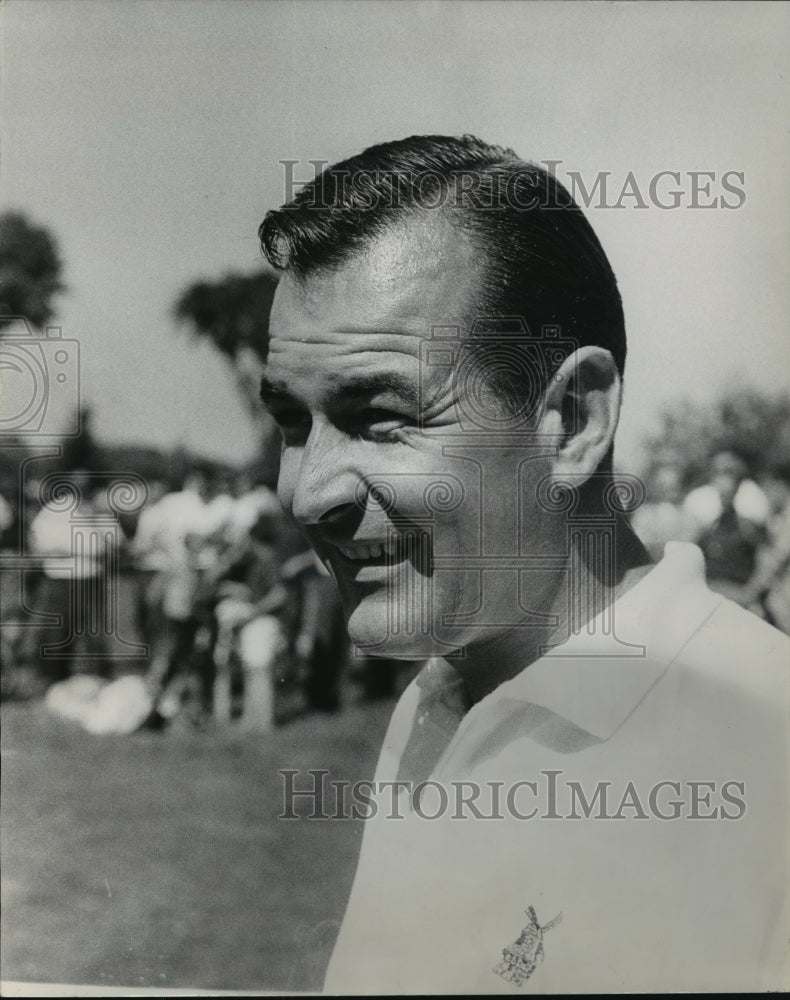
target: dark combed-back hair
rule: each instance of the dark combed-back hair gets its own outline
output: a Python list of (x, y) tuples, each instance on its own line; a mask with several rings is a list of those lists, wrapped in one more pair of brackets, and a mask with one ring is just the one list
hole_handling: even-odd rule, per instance
[[(272, 266), (303, 278), (312, 272), (340, 267), (394, 223), (435, 210), (470, 235), (480, 254), (484, 289), (474, 318), (521, 317), (534, 338), (546, 327), (560, 327), (560, 335), (580, 346), (595, 345), (609, 350), (621, 375), (625, 364), (626, 343), (622, 305), (615, 277), (592, 227), (561, 183), (549, 171), (519, 158), (512, 150), (487, 144), (471, 135), (459, 137), (417, 136), (373, 146), (354, 157), (331, 166), (304, 186), (288, 204), (267, 214), (258, 231), (263, 251)], [(562, 362), (555, 350), (547, 375)]]

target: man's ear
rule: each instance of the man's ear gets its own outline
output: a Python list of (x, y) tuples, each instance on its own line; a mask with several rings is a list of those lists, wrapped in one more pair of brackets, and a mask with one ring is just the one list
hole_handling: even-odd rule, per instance
[(576, 351), (566, 359), (554, 375), (546, 393), (541, 429), (558, 436), (558, 449), (552, 464), (552, 472), (559, 478), (566, 477), (580, 485), (597, 469), (611, 448), (619, 417), (622, 392), (622, 383), (611, 353), (601, 347), (587, 346)]

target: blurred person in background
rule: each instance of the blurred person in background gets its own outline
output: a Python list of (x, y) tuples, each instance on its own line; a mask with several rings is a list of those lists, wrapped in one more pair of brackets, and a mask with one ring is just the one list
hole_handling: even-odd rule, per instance
[[(155, 522), (153, 533), (154, 544), (163, 565), (159, 573), (164, 627), (161, 632), (161, 640), (155, 648), (148, 674), (148, 682), (153, 704), (152, 723), (159, 723), (164, 696), (171, 682), (181, 674), (182, 685), (187, 680), (195, 649), (195, 642), (201, 623), (197, 603), (201, 574), (204, 568), (201, 553), (211, 533), (212, 524), (206, 511), (207, 479), (203, 470), (196, 468), (186, 474), (182, 490), (167, 494), (160, 499), (152, 516)], [(205, 704), (208, 679), (201, 684), (202, 700)]]
[(233, 477), (226, 470), (218, 470), (211, 478), (209, 482), (205, 515), (206, 519), (206, 538), (202, 558), (203, 564), (207, 568), (214, 564), (233, 541), (233, 526), (236, 504), (236, 499), (233, 494)]
[(309, 708), (319, 711), (334, 712), (340, 707), (340, 678), (349, 654), (349, 643), (345, 626), (342, 604), (335, 580), (313, 551), (309, 550), (291, 558), (282, 566), (282, 574), (291, 594), (290, 608), (293, 651), (303, 677), (306, 701)]
[(223, 532), (232, 514), (235, 503), (233, 492), (233, 478), (230, 473), (224, 470), (218, 470), (210, 480), (208, 491), (208, 500), (206, 504), (206, 514), (211, 530), (215, 532)]
[[(115, 545), (118, 538), (106, 532), (108, 507), (92, 486), (90, 474), (84, 470), (76, 470), (63, 478), (76, 498), (76, 504), (59, 501), (58, 487), (43, 498), (43, 505), (30, 524), (29, 545), (31, 553), (41, 559), (43, 572), (36, 598), (37, 610), (58, 616), (60, 625), (43, 625), (26, 630), (28, 644), (26, 656), (39, 664), (42, 675), (49, 683), (63, 680), (78, 672), (89, 672), (108, 678), (112, 673), (107, 636), (104, 629), (107, 544)], [(44, 652), (44, 647), (64, 645), (62, 656)]]
[(248, 471), (244, 470), (237, 475), (235, 486), (235, 501), (228, 520), (228, 537), (231, 542), (244, 540), (262, 513), (278, 517), (282, 510), (274, 493), (265, 483), (260, 475), (251, 475)]
[(287, 594), (280, 580), (280, 571), (275, 549), (279, 512), (260, 512), (244, 538), (226, 551), (221, 561), (207, 572), (205, 584), (207, 594), (211, 595), (216, 626), (216, 640), (213, 646), (213, 657), (216, 670), (214, 689), (214, 714), (222, 722), (235, 715), (234, 695), (242, 700), (241, 723), (243, 728), (260, 732), (267, 731), (274, 725), (276, 677), (278, 663), (286, 648), (286, 635), (281, 619)]
[(130, 550), (136, 575), (135, 596), (136, 605), (135, 614), (136, 624), (140, 635), (149, 648), (149, 655), (153, 655), (163, 640), (164, 619), (163, 614), (163, 574), (168, 564), (168, 555), (163, 537), (164, 519), (158, 503), (165, 494), (165, 486), (159, 479), (148, 482), (148, 496), (146, 504), (137, 521), (135, 532), (130, 545)]
[[(17, 689), (17, 678), (5, 669), (12, 665), (13, 674), (21, 672), (27, 676), (29, 689), (35, 690), (40, 682), (38, 626), (30, 622), (31, 608), (38, 606), (38, 596), (44, 578), (43, 560), (34, 554), (30, 533), (30, 526), (43, 507), (40, 493), (42, 481), (36, 477), (26, 481), (19, 508), (14, 513), (14, 519), (7, 529), (7, 541), (13, 549), (28, 556), (28, 565), (20, 572), (18, 591), (13, 600), (16, 623), (12, 625), (4, 624), (2, 629), (3, 669), (3, 683), (12, 691)], [(4, 615), (10, 610), (4, 606)]]
[(684, 508), (681, 470), (676, 463), (666, 462), (657, 466), (648, 477), (647, 501), (634, 511), (631, 520), (633, 528), (653, 559), (658, 562), (663, 556), (666, 543), (671, 541), (694, 542), (699, 530), (698, 523), (691, 513)]
[(721, 481), (735, 475), (739, 478), (730, 504), (737, 515), (756, 525), (764, 525), (769, 513), (768, 501), (762, 489), (749, 474), (746, 459), (731, 448), (723, 448), (713, 453), (710, 458), (708, 482), (690, 491), (683, 502), (684, 510), (697, 521), (700, 533), (710, 527), (723, 513), (722, 486), (725, 494), (729, 491), (729, 486)]
[[(685, 505), (686, 511), (697, 505), (701, 511), (700, 490), (710, 490), (707, 512), (715, 512), (715, 517), (701, 528), (696, 541), (705, 557), (707, 583), (711, 589), (739, 603), (747, 605), (751, 602), (747, 585), (756, 569), (757, 552), (764, 538), (759, 523), (742, 513), (743, 509), (753, 510), (763, 524), (768, 514), (767, 502), (751, 506), (742, 500), (736, 507), (737, 497), (744, 498), (743, 483), (751, 482), (764, 500), (764, 495), (749, 477), (749, 469), (744, 459), (732, 450), (718, 451), (711, 459), (709, 484), (696, 491), (697, 501)], [(746, 496), (758, 496), (747, 491)]]
[[(15, 645), (19, 630), (17, 626), (12, 626), (9, 634), (9, 628), (5, 623), (0, 631), (0, 670), (4, 671), (14, 655)], [(6, 547), (6, 534), (10, 537), (16, 518), (14, 509), (4, 496), (0, 493), (0, 550)], [(5, 691), (6, 676), (4, 672), (2, 682), (3, 686), (0, 690)]]
[(364, 700), (370, 702), (392, 698), (397, 694), (402, 677), (410, 681), (424, 664), (424, 661), (408, 660), (378, 656), (366, 656), (362, 658), (361, 665), (354, 673), (355, 678), (361, 683)]
[(4, 536), (8, 533), (15, 521), (15, 514), (14, 509), (10, 502), (0, 493), (0, 549), (5, 548), (5, 540)]
[(769, 515), (766, 525), (766, 539), (758, 552), (755, 572), (744, 588), (743, 604), (761, 615), (772, 624), (790, 635), (790, 463), (780, 463), (769, 469), (762, 479), (761, 486), (769, 501)]
[[(24, 695), (31, 682), (34, 689), (37, 685), (37, 675), (30, 669), (31, 664), (24, 662), (27, 649), (32, 649), (32, 643), (25, 642), (25, 634), (28, 630), (26, 606), (34, 597), (40, 577), (40, 568), (36, 566), (13, 573), (9, 572), (3, 583), (1, 608), (3, 621), (0, 630), (0, 697)], [(24, 511), (15, 495), (10, 501), (0, 493), (0, 550), (7, 550), (11, 556), (27, 550), (27, 539), (22, 539), (24, 528)]]

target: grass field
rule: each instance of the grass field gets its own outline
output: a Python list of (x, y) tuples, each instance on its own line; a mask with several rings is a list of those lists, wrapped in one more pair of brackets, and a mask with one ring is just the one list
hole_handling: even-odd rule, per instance
[(393, 703), (348, 704), (339, 714), (298, 716), (268, 736), (243, 736), (229, 730), (141, 732), (125, 737), (96, 737), (50, 715), (40, 701), (3, 704), (2, 971), (3, 979), (130, 986), (286, 990), (319, 989), (349, 891), (362, 831), (361, 821), (282, 821), (282, 769), (326, 768), (332, 779), (370, 778)]

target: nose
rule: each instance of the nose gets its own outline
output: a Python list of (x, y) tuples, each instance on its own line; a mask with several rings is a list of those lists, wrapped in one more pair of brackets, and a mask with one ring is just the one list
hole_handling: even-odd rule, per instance
[(353, 442), (329, 424), (314, 421), (304, 447), (286, 449), (282, 457), (278, 490), (282, 502), (299, 524), (305, 526), (336, 520), (354, 511), (356, 491), (360, 475), (352, 469)]

